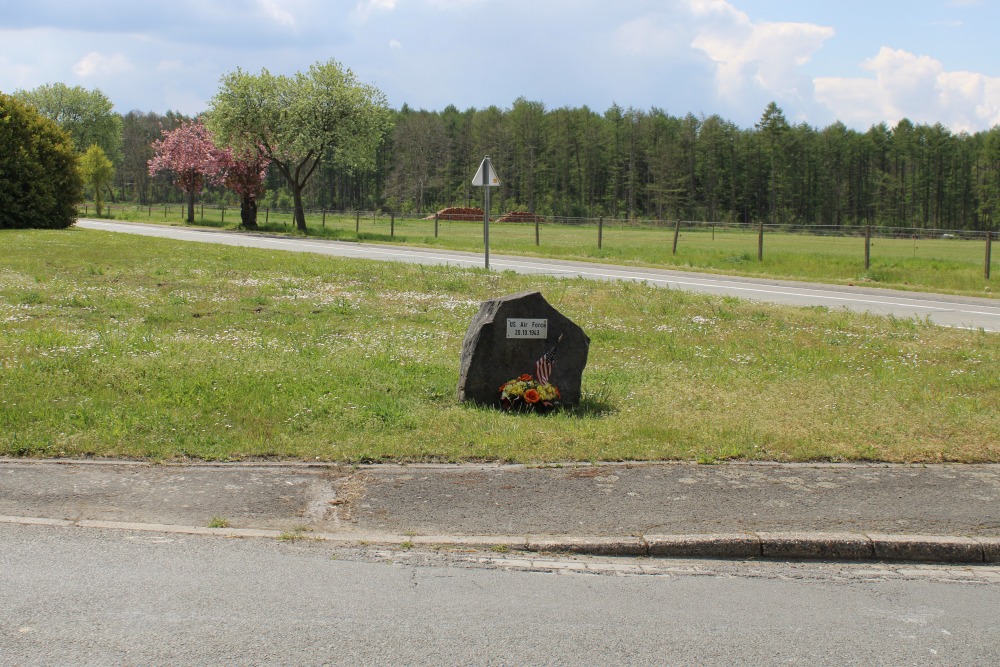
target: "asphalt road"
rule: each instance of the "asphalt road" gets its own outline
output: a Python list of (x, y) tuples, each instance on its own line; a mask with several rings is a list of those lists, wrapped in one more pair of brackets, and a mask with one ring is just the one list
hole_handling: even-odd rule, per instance
[(310, 542), (151, 535), (117, 531), (0, 525), (0, 666), (253, 664), (562, 665), (601, 664), (658, 665), (978, 665), (995, 664), (1000, 638), (994, 614), (1000, 603), (1000, 572), (997, 568), (716, 562), (589, 559), (527, 560), (502, 554), (421, 553), (416, 551), (345, 551)]
[[(872, 288), (824, 285), (617, 266), (527, 257), (497, 256), (491, 254), (490, 265), (493, 270), (565, 277), (579, 277), (597, 280), (628, 280), (665, 288), (731, 296), (764, 302), (796, 306), (818, 306), (910, 318), (926, 319), (943, 326), (1000, 332), (1000, 302), (991, 299), (896, 291)], [(285, 238), (225, 231), (82, 219), (76, 225), (83, 228), (227, 245), (324, 254), (334, 256), (471, 268), (484, 266), (482, 254), (446, 250), (306, 239)]]

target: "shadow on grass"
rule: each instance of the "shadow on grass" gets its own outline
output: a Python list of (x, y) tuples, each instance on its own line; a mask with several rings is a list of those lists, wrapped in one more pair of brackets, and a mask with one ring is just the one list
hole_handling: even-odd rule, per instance
[(505, 414), (547, 417), (553, 417), (559, 415), (564, 415), (569, 418), (584, 419), (600, 419), (614, 415), (620, 410), (600, 396), (590, 396), (584, 395), (579, 403), (575, 405), (562, 405), (550, 410), (537, 412), (533, 410), (503, 410), (499, 404), (484, 404), (471, 401), (464, 404), (466, 408), (482, 412), (490, 411), (501, 412)]
[(596, 419), (612, 416), (618, 412), (618, 408), (600, 397), (584, 396), (578, 405), (568, 407), (565, 411), (568, 415), (579, 418)]

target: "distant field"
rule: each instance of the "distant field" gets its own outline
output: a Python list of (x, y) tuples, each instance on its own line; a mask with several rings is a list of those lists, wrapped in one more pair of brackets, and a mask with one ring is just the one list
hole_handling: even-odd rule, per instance
[[(985, 243), (983, 239), (939, 238), (873, 238), (870, 270), (864, 270), (864, 238), (765, 231), (764, 262), (757, 262), (757, 231), (731, 227), (685, 227), (681, 229), (676, 256), (673, 252), (673, 226), (632, 226), (610, 220), (603, 225), (601, 250), (598, 246), (598, 224), (540, 224), (536, 246), (535, 225), (528, 223), (491, 223), (491, 248), (492, 252), (684, 269), (742, 275), (841, 284), (863, 284), (901, 289), (996, 297), (995, 283), (1000, 266), (1000, 254), (994, 258), (991, 280), (985, 279)], [(440, 221), (436, 238), (433, 220), (379, 217), (312, 213), (306, 216), (311, 235), (409, 244), (475, 251), (483, 247), (482, 222)], [(114, 216), (131, 220), (181, 224), (186, 209), (176, 204), (170, 208), (115, 208)], [(239, 222), (239, 209), (197, 208), (196, 225), (235, 227)], [(290, 212), (261, 212), (259, 220), (269, 232), (292, 233), (294, 226)]]
[[(1000, 461), (1000, 336), (993, 334), (939, 328), (920, 322), (814, 309), (784, 308), (623, 283), (604, 283), (363, 261), (199, 244), (72, 229), (63, 231), (0, 231), (0, 454), (23, 456), (99, 456), (222, 460), (270, 457), (340, 461), (518, 461), (532, 463), (590, 460), (757, 460)], [(552, 304), (583, 326), (593, 340), (579, 408), (548, 416), (514, 415), (458, 404), (455, 396), (460, 346), (467, 325), (483, 299), (538, 288)]]

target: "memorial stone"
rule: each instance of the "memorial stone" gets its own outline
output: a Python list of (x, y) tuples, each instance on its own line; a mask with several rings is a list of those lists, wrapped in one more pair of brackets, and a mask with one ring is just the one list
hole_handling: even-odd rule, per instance
[(581, 328), (549, 304), (539, 292), (527, 292), (485, 301), (468, 328), (462, 347), (458, 395), (459, 401), (501, 406), (500, 385), (523, 374), (536, 375), (537, 362), (555, 347), (548, 381), (560, 390), (560, 404), (576, 404), (580, 400), (582, 374), (587, 362), (590, 340)]

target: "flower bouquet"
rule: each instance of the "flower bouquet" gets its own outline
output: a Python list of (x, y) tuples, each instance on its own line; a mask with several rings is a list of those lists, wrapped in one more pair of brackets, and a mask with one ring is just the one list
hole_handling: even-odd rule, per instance
[(537, 381), (531, 374), (524, 374), (501, 385), (500, 389), (501, 408), (505, 411), (525, 411), (546, 412), (556, 407), (561, 394), (555, 385)]

